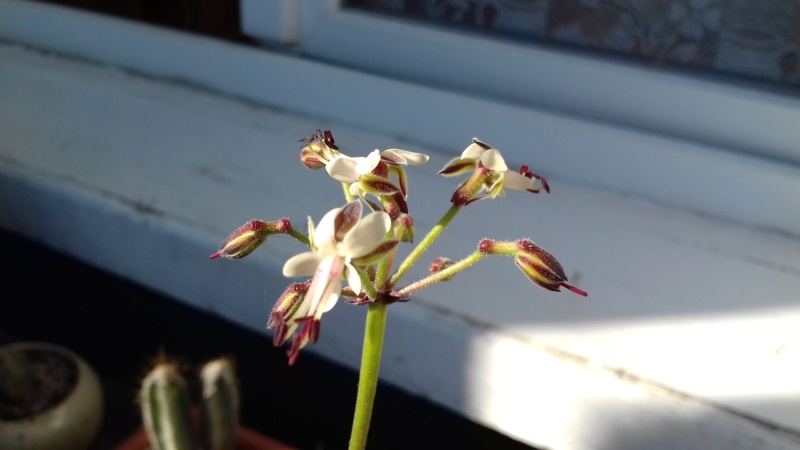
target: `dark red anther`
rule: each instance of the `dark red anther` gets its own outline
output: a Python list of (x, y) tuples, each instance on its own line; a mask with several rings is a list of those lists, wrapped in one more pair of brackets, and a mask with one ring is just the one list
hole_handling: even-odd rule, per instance
[(520, 169), (520, 174), (528, 178), (535, 178), (540, 179), (543, 189), (548, 193), (550, 193), (550, 189), (548, 184), (545, 178), (529, 170), (529, 167), (526, 165), (522, 165)]
[(324, 136), (324, 143), (330, 148), (335, 150), (339, 150), (338, 146), (335, 145), (335, 142), (331, 131), (329, 130), (325, 130), (323, 134)]
[(472, 141), (474, 143), (478, 145), (484, 149), (487, 150), (493, 147), (483, 142), (477, 138), (473, 138)]
[(550, 189), (548, 184), (545, 178), (541, 177), (539, 177), (541, 181), (542, 185), (544, 189), (547, 193), (550, 193)]

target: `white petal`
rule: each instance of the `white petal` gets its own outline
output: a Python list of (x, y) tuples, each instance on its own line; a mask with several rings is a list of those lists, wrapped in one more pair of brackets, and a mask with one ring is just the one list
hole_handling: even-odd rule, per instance
[(286, 277), (309, 276), (313, 275), (321, 261), (322, 257), (318, 254), (313, 252), (306, 252), (294, 256), (287, 260), (283, 268), (283, 275)]
[(506, 171), (504, 174), (503, 186), (510, 189), (525, 190), (531, 188), (533, 183), (533, 179), (528, 178), (516, 172), (510, 171)]
[(339, 255), (345, 257), (357, 258), (368, 253), (377, 247), (385, 238), (391, 226), (391, 220), (388, 214), (384, 212), (373, 212), (360, 220), (358, 224), (349, 231), (345, 236), (338, 250)]
[(356, 162), (355, 172), (359, 175), (367, 174), (373, 171), (380, 161), (380, 154), (377, 149), (372, 152), (366, 157), (358, 157), (353, 159), (357, 161)]
[(310, 246), (312, 250), (315, 250), (316, 248), (314, 241), (315, 225), (312, 218), (308, 215), (308, 234), (310, 242)]
[(325, 312), (331, 308), (338, 298), (342, 287), (342, 272), (344, 269), (344, 260), (334, 255), (328, 255), (319, 263), (308, 291), (304, 303), (308, 301), (309, 313), (318, 319)]
[(497, 171), (507, 171), (508, 169), (507, 165), (506, 165), (502, 156), (498, 150), (492, 148), (483, 153), (480, 158), (482, 164), (486, 167), (492, 170)]
[(461, 158), (477, 159), (481, 157), (481, 156), (486, 150), (481, 146), (475, 143), (471, 143), (462, 153)]
[(317, 317), (321, 317), (322, 314), (328, 312), (335, 306), (337, 302), (340, 297), (341, 289), (341, 281), (339, 281), (338, 287), (329, 294), (327, 298), (322, 299), (319, 309), (317, 313)]
[(346, 266), (347, 270), (347, 274), (348, 284), (355, 294), (360, 294), (362, 290), (362, 285), (360, 277), (358, 272), (354, 266), (347, 262)]
[(356, 159), (341, 155), (340, 155), (326, 164), (325, 168), (329, 175), (338, 181), (342, 182), (351, 183), (357, 181), (359, 175), (356, 169), (358, 163)]
[(408, 165), (420, 165), (425, 163), (429, 160), (429, 156), (421, 153), (412, 152), (400, 149), (392, 148), (385, 150), (393, 152), (406, 159)]
[(320, 252), (325, 254), (332, 253), (335, 247), (335, 220), (342, 208), (335, 208), (327, 213), (322, 218), (314, 231), (313, 238), (314, 244)]

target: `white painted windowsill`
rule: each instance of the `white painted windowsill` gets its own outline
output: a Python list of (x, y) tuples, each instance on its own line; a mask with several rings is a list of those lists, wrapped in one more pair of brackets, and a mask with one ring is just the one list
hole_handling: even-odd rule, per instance
[[(532, 238), (560, 260), (574, 284), (589, 292), (589, 298), (543, 291), (526, 280), (509, 258), (488, 258), (449, 282), (423, 291), (409, 303), (391, 307), (381, 375), (386, 380), (529, 444), (556, 449), (800, 449), (800, 241), (787, 228), (776, 231), (713, 211), (708, 218), (685, 207), (668, 207), (611, 189), (594, 189), (561, 175), (555, 161), (549, 196), (510, 191), (507, 198), (467, 206), (408, 279), (416, 279), (433, 256), (464, 257), (484, 237), (503, 239)], [(268, 107), (166, 80), (170, 75), (135, 67), (159, 78), (146, 78), (113, 68), (42, 52), (34, 48), (59, 50), (31, 35), (13, 35), (3, 23), (3, 9), (18, 3), (1, 1), (0, 14), (0, 224), (88, 262), (262, 332), (273, 303), (290, 281), (279, 274), (285, 259), (304, 250), (292, 239), (275, 237), (243, 261), (208, 261), (226, 234), (253, 217), (270, 220), (288, 216), (298, 227), (342, 203), (339, 188), (324, 173), (307, 171), (297, 162), (298, 140), (319, 128), (333, 130), (338, 144), (354, 156), (378, 148), (398, 147), (431, 154), (429, 165), (410, 169), (410, 205), (420, 237), (446, 211), (456, 181), (435, 175), (444, 163), (468, 144), (472, 134), (441, 142), (437, 148), (356, 123), (346, 115), (370, 99), (330, 105), (324, 97), (267, 101)], [(131, 27), (132, 50), (151, 37), (212, 47), (263, 62), (251, 81), (267, 83), (297, 74), (291, 95), (300, 95), (316, 79), (333, 90), (404, 89), (411, 95), (425, 95), (424, 88), (384, 81), (290, 57), (264, 53), (137, 25)], [(341, 304), (324, 317), (320, 342), (305, 349), (354, 368), (359, 360), (365, 309)], [(795, 168), (735, 157), (722, 159), (722, 174), (741, 173), (780, 191), (776, 196), (800, 195), (800, 176)], [(756, 209), (781, 209), (765, 197)], [(606, 133), (626, 139), (625, 131), (609, 127)], [(467, 103), (479, 100), (450, 96)]]

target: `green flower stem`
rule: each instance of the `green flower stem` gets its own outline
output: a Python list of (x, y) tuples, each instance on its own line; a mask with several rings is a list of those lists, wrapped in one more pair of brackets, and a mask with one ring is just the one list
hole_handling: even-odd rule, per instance
[(341, 183), (346, 200), (348, 203), (354, 201), (354, 197), (350, 192), (348, 183), (343, 182)]
[(389, 281), (387, 288), (395, 286), (405, 274), (430, 246), (440, 235), (460, 210), (461, 206), (454, 204), (431, 230), (406, 258), (400, 265)]
[(370, 299), (376, 299), (378, 294), (372, 279), (371, 280), (368, 273), (357, 268), (358, 273), (362, 286), (363, 291), (365, 291), (367, 295)]
[(350, 450), (362, 450), (366, 447), (369, 428), (377, 385), (386, 320), (387, 305), (382, 302), (376, 302), (369, 305), (366, 322), (364, 342), (355, 411), (349, 447)]
[(377, 272), (375, 278), (375, 286), (379, 289), (383, 290), (385, 284), (389, 276), (389, 272), (391, 268), (392, 264), (394, 260), (394, 255), (390, 256), (390, 257), (383, 260), (379, 263)]
[(512, 256), (516, 255), (519, 251), (516, 241), (490, 241), (490, 245), (486, 247), (487, 254), (506, 255)]
[(288, 234), (305, 245), (310, 247), (310, 242), (308, 237), (302, 233), (294, 229), (288, 230)]
[(401, 297), (405, 297), (411, 294), (438, 282), (447, 280), (448, 279), (457, 273), (469, 267), (486, 256), (486, 254), (476, 250), (474, 253), (445, 269), (413, 283), (399, 290), (398, 293)]

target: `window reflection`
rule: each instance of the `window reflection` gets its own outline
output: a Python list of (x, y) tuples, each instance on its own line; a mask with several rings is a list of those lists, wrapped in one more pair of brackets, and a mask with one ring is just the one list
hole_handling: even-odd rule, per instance
[(526, 39), (534, 39), (575, 45), (648, 59), (655, 62), (675, 64), (780, 82), (791, 86), (800, 86), (800, 0), (785, 0), (348, 0), (349, 6)]

